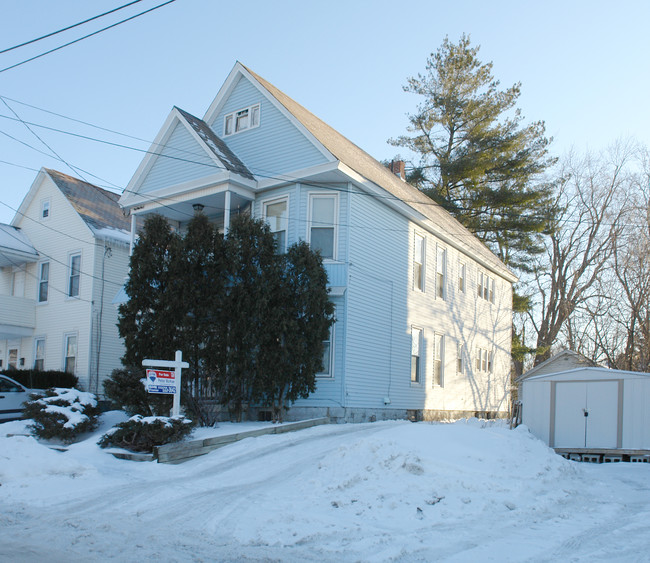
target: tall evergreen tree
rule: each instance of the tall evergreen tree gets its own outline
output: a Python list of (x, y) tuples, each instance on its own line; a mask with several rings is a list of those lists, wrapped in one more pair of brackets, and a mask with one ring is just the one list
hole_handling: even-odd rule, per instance
[(522, 87), (519, 82), (505, 90), (499, 90), (499, 82), (492, 76), (492, 63), (481, 63), (478, 58), (479, 47), (470, 46), (470, 37), (463, 35), (456, 45), (446, 38), (440, 48), (427, 59), (426, 74), (409, 78), (404, 90), (424, 97), (416, 113), (409, 116), (408, 134), (389, 141), (394, 145), (408, 148), (421, 157), (408, 179), (433, 199), (442, 205), (497, 253), (506, 264), (519, 270), (528, 270), (531, 256), (543, 252), (539, 234), (547, 230), (548, 220), (541, 210), (550, 198), (551, 186), (540, 181), (540, 176), (554, 161), (548, 154), (549, 139), (545, 137), (545, 126), (541, 120), (525, 126), (516, 105)]
[(302, 241), (288, 248), (287, 254), (280, 258), (282, 266), (274, 295), (275, 301), (267, 319), (269, 330), (265, 331), (266, 342), (262, 349), (263, 377), (261, 383), (266, 401), (272, 406), (274, 420), (282, 421), (284, 407), (300, 398), (305, 398), (316, 389), (316, 374), (323, 369), (324, 341), (328, 340), (330, 327), (333, 322), (333, 305), (329, 299), (327, 285), (328, 279), (319, 254), (311, 250), (306, 242)]
[(118, 330), (125, 343), (125, 354), (122, 361), (126, 366), (141, 367), (143, 360), (155, 352), (159, 357), (172, 358), (177, 347), (177, 329), (183, 317), (174, 300), (170, 299), (172, 274), (171, 269), (172, 258), (175, 254), (174, 247), (180, 243), (178, 235), (173, 233), (166, 219), (155, 214), (146, 220), (130, 259), (130, 273), (124, 288), (130, 300), (120, 305), (119, 310)]

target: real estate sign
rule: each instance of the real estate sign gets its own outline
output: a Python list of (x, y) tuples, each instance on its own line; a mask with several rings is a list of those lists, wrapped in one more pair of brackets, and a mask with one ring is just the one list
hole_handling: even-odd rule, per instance
[(147, 389), (149, 393), (166, 394), (174, 394), (176, 391), (176, 379), (174, 371), (147, 369), (146, 373)]

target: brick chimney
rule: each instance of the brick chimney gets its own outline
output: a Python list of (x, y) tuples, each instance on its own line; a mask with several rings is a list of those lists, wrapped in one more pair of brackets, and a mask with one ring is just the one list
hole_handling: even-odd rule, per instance
[(392, 173), (399, 177), (404, 181), (406, 180), (405, 166), (405, 162), (402, 160), (392, 160), (389, 165), (389, 168)]

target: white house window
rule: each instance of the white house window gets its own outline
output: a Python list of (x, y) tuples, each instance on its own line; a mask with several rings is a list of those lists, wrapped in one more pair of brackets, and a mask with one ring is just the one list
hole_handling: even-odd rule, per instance
[(411, 342), (412, 346), (411, 361), (411, 383), (420, 383), (421, 363), (422, 335), (422, 330), (418, 328), (412, 327), (411, 332)]
[(433, 386), (443, 386), (444, 364), (444, 336), (437, 333), (434, 336), (433, 359)]
[(49, 272), (49, 262), (44, 262), (39, 265), (39, 272), (38, 295), (38, 302), (42, 303), (48, 301)]
[(323, 369), (317, 373), (317, 377), (325, 378), (329, 377), (329, 378), (333, 377), (332, 363), (334, 326), (333, 324), (330, 326), (328, 339), (323, 341), (323, 359), (322, 357)]
[(464, 263), (460, 262), (459, 261), (458, 268), (458, 288), (460, 292), (465, 292), (466, 267)]
[(415, 232), (414, 241), (414, 252), (413, 265), (414, 289), (424, 291), (425, 271), (425, 238)]
[(309, 240), (311, 248), (319, 251), (323, 259), (336, 259), (336, 229), (337, 195), (310, 194), (310, 217)]
[(492, 353), (482, 348), (478, 348), (476, 358), (476, 372), (492, 372), (493, 367), (492, 364)]
[(494, 304), (494, 298), (495, 280), (490, 276), (479, 271), (478, 276), (477, 289), (478, 297), (490, 302)]
[(45, 344), (45, 338), (37, 338), (34, 342), (34, 369), (42, 371), (44, 368)]
[(286, 250), (288, 223), (288, 200), (286, 199), (265, 203), (264, 206), (264, 216), (276, 241), (276, 246), (278, 253), (284, 253)]
[(47, 200), (43, 200), (41, 203), (41, 219), (46, 219), (49, 217), (50, 213), (50, 201), (49, 199)]
[(260, 104), (256, 104), (224, 116), (224, 136), (228, 136), (240, 132), (260, 126)]
[(79, 297), (80, 280), (80, 276), (81, 254), (76, 254), (71, 256), (70, 255), (69, 268), (68, 297)]
[(8, 369), (17, 369), (18, 363), (18, 349), (16, 348), (11, 348), (8, 352)]
[(445, 289), (446, 255), (446, 249), (439, 247), (437, 249), (436, 281), (436, 297), (441, 299), (445, 299)]
[(64, 370), (65, 372), (73, 374), (75, 373), (77, 353), (77, 335), (66, 335), (65, 340), (65, 347)]
[(459, 374), (463, 374), (465, 370), (464, 369), (464, 348), (463, 344), (459, 343), (458, 342), (457, 349), (457, 373)]

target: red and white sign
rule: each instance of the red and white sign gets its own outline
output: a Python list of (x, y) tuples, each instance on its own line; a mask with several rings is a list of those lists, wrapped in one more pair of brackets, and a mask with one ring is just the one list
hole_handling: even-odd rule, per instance
[(161, 370), (147, 369), (146, 372), (148, 380), (153, 381), (151, 378), (163, 380), (167, 383), (175, 379), (175, 372), (173, 371)]

